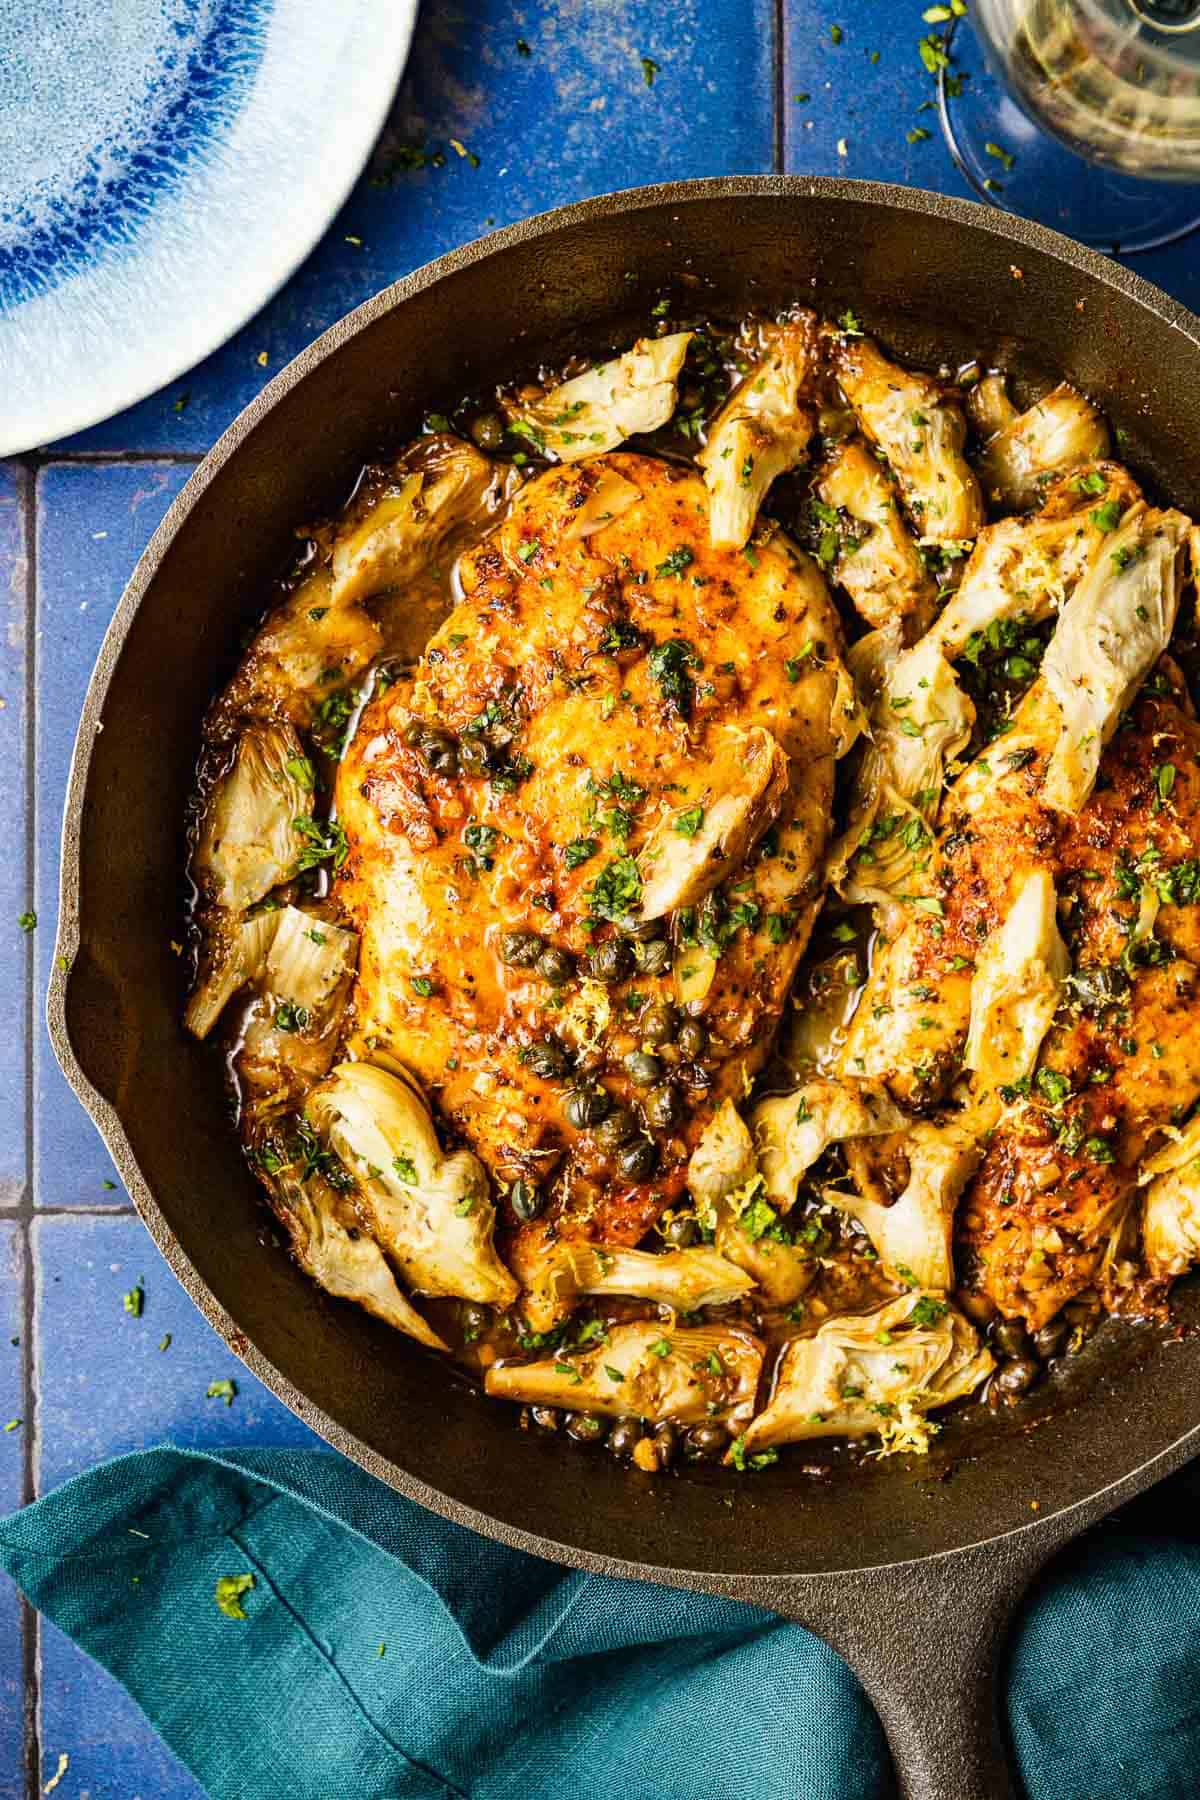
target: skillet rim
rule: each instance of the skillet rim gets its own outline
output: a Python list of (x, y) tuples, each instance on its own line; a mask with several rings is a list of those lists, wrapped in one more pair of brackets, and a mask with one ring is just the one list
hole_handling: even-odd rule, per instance
[(113, 676), (139, 608), (189, 514), (209, 485), (281, 400), (360, 332), (444, 278), (511, 249), (529, 245), (579, 224), (652, 208), (747, 196), (867, 205), (938, 218), (1044, 254), (1094, 283), (1115, 290), (1189, 340), (1200, 358), (1200, 318), (1144, 278), (1053, 230), (972, 202), (893, 184), (808, 176), (763, 175), (708, 178), (624, 189), (538, 214), (451, 250), (375, 294), (315, 339), (276, 375), (222, 433), (171, 504), (140, 557), (110, 621), (85, 695), (65, 794), (59, 885), (59, 912), (46, 1005), (47, 1033), (63, 1073), (104, 1140), (143, 1223), (191, 1300), (257, 1377), (326, 1442), (390, 1487), (450, 1521), (533, 1555), (592, 1572), (715, 1589), (770, 1604), (785, 1582), (813, 1591), (843, 1575), (911, 1569), (1005, 1545), (1014, 1556), (1033, 1542), (1062, 1541), (1180, 1466), (1200, 1449), (1200, 1422), (1149, 1458), (1080, 1499), (986, 1537), (903, 1560), (849, 1562), (841, 1570), (794, 1571), (783, 1577), (625, 1561), (545, 1537), (466, 1505), (383, 1457), (305, 1396), (252, 1342), (204, 1282), (170, 1227), (138, 1165), (119, 1114), (87, 1078), (67, 1032), (67, 993), (80, 936), (81, 890), (80, 840), (92, 753)]

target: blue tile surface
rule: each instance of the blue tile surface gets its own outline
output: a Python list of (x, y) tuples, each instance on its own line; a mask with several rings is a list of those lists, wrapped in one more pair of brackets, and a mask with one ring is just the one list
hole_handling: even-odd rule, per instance
[(25, 792), (26, 708), (27, 560), (25, 550), (25, 515), (30, 476), (16, 464), (0, 464), (0, 595), (4, 604), (0, 633), (0, 763), (6, 775), (0, 786), (0, 838), (6, 850), (0, 861), (0, 1041), (10, 1049), (0, 1061), (0, 1210), (19, 1203), (25, 1188), (26, 1047), (33, 936), (22, 933), (16, 921), (31, 908)]
[[(0, 647), (0, 744), (7, 780), (0, 788), (0, 948), (0, 1031), (10, 1054), (0, 1060), (0, 1421), (32, 1414), (0, 1440), (0, 1508), (6, 1510), (105, 1457), (168, 1437), (187, 1444), (309, 1444), (311, 1434), (246, 1373), (185, 1297), (125, 1202), (99, 1140), (54, 1065), (40, 1019), (57, 903), (59, 817), (75, 726), (92, 661), (123, 585), (160, 516), (189, 473), (185, 458), (203, 453), (248, 400), (318, 332), (391, 280), (484, 231), (569, 200), (654, 180), (773, 169), (883, 179), (965, 194), (931, 109), (934, 87), (918, 56), (922, 1), (674, 0), (667, 6), (622, 0), (425, 0), (410, 69), (370, 167), (325, 239), (285, 289), (226, 346), (171, 389), (39, 457), (0, 466), (0, 586), (8, 612)], [(26, 1786), (20, 1609), (12, 1588), (0, 1588), (0, 1800), (31, 1800), (69, 1756), (59, 1800), (196, 1800), (200, 1792), (116, 1685), (50, 1625), (40, 1624), (35, 1687), (39, 1779)], [(1200, 306), (1200, 259), (1194, 242), (1136, 260), (1139, 271)], [(25, 1256), (32, 1257), (36, 1315), (29, 1342), (22, 1321)], [(228, 1374), (240, 1388), (232, 1408), (205, 1398), (207, 1384)], [(124, 1313), (121, 1297), (143, 1277), (146, 1300), (140, 1319)], [(32, 903), (40, 916), (36, 933), (23, 939), (15, 920)], [(37, 609), (31, 610), (27, 555), (32, 550)], [(36, 691), (35, 717), (25, 713), (29, 671)]]
[[(19, 1420), (12, 1430), (0, 1430), (0, 1510), (6, 1513), (20, 1505), (24, 1495), (27, 1436), (24, 1396), (23, 1344), (11, 1340), (21, 1338), (25, 1268), (24, 1230), (15, 1220), (0, 1221), (0, 1428)], [(0, 1573), (0, 1800), (23, 1800), (23, 1726), (22, 1633), (19, 1598), (10, 1580)]]
[[(35, 885), (39, 924), (36, 936), (38, 1012), (50, 971), (58, 904), (60, 814), (78, 719), (92, 665), (129, 574), (169, 504), (186, 480), (191, 467), (172, 463), (50, 464), (37, 475), (36, 593), (34, 650), (37, 681), (35, 768), (38, 807)], [(117, 1178), (106, 1151), (61, 1074), (39, 1018), (34, 1051), (34, 1134), (33, 1189), (36, 1206), (101, 1206), (121, 1202), (123, 1195), (102, 1185)]]
[[(38, 1491), (44, 1492), (105, 1457), (166, 1441), (209, 1448), (234, 1444), (315, 1448), (320, 1441), (257, 1381), (215, 1333), (175, 1279), (135, 1215), (39, 1217), (32, 1226), (36, 1273), (35, 1347), (39, 1408), (36, 1472)], [(210, 1382), (232, 1379), (238, 1391), (231, 1404), (205, 1395)], [(123, 1296), (141, 1282), (145, 1292), (141, 1317), (125, 1312)]]

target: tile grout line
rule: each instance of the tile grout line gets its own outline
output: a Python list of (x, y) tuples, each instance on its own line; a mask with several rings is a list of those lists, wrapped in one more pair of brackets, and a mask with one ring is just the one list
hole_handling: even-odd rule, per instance
[(197, 466), (207, 453), (166, 450), (144, 450), (130, 449), (118, 451), (37, 451), (29, 453), (19, 460), (34, 474), (47, 467), (65, 465), (89, 467), (101, 467), (160, 462), (185, 466)]
[[(24, 1505), (36, 1498), (37, 1399), (34, 1348), (35, 1313), (35, 1247), (32, 1229), (34, 1161), (34, 1080), (37, 977), (36, 930), (28, 934), (26, 1007), (25, 1130), (26, 1181), (18, 1213), (23, 1244), (21, 1336), (24, 1423), (22, 1484)], [(35, 466), (27, 458), (23, 467), (22, 516), (24, 530), (25, 580), (25, 837), (27, 892), (36, 898), (37, 848), (34, 810), (36, 785), (37, 539), (37, 478)], [(36, 1611), (22, 1595), (21, 1610), (25, 1779), (27, 1796), (34, 1800), (41, 1792), (40, 1699), (40, 1622)]]

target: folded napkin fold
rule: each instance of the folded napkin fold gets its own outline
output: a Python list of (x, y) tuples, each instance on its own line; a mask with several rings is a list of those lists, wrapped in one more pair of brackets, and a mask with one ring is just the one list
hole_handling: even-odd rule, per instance
[[(416, 1507), (333, 1453), (272, 1451), (211, 1455), (165, 1447), (100, 1465), (2, 1524), (0, 1560), (36, 1606), (119, 1678), (214, 1800), (573, 1800), (618, 1794), (622, 1800), (873, 1800), (892, 1792), (887, 1752), (877, 1720), (849, 1668), (806, 1630), (733, 1602), (578, 1573), (501, 1548)], [(1200, 1790), (1200, 1547), (1187, 1540), (1197, 1481), (1186, 1471), (1121, 1528), (1095, 1533), (1056, 1564), (1019, 1621), (1009, 1663), (1009, 1718), (1016, 1755), (1030, 1800), (1191, 1800)], [(1154, 1536), (1148, 1522), (1180, 1515), (1185, 1536)], [(223, 1611), (216, 1587), (235, 1580)]]

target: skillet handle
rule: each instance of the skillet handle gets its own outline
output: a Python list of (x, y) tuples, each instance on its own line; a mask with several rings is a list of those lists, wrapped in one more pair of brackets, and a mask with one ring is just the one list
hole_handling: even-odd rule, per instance
[(771, 1597), (777, 1609), (823, 1637), (851, 1665), (876, 1709), (888, 1739), (902, 1800), (1017, 1800), (1023, 1789), (1011, 1764), (1001, 1717), (999, 1663), (1012, 1614), (1034, 1575), (1058, 1546), (1051, 1534), (1025, 1533), (1014, 1549), (1008, 1541), (917, 1562), (789, 1585)]

